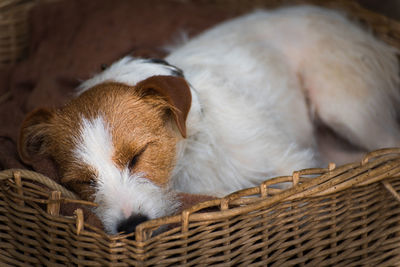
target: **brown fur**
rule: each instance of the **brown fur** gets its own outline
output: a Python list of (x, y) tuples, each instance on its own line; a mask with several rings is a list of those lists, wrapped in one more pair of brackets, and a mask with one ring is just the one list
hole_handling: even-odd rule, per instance
[(31, 153), (44, 153), (52, 156), (59, 166), (63, 178), (62, 181), (67, 184), (84, 199), (91, 199), (93, 195), (93, 188), (89, 185), (96, 181), (96, 171), (87, 166), (74, 157), (73, 151), (79, 141), (79, 131), (82, 118), (92, 120), (101, 115), (110, 128), (114, 149), (113, 160), (118, 167), (122, 169), (129, 165), (134, 156), (141, 154), (131, 172), (141, 172), (146, 173), (146, 177), (159, 186), (165, 186), (175, 165), (176, 155), (175, 146), (181, 135), (171, 126), (171, 122), (175, 121), (182, 136), (186, 134), (186, 128), (180, 124), (185, 121), (190, 107), (190, 98), (184, 103), (179, 103), (179, 97), (171, 96), (173, 89), (163, 90), (165, 86), (181, 86), (190, 93), (189, 88), (182, 78), (167, 79), (163, 76), (149, 80), (147, 85), (145, 81), (136, 87), (128, 86), (117, 83), (104, 83), (86, 91), (59, 110), (40, 109), (35, 111), (26, 118), (21, 129), (19, 148), (21, 158), (28, 163)]

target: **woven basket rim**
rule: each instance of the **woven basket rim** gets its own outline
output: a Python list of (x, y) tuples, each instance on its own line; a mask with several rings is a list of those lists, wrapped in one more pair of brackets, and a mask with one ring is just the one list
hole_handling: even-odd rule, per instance
[[(281, 176), (269, 179), (257, 186), (238, 191), (221, 198), (197, 204), (190, 208), (183, 211), (179, 214), (172, 216), (155, 219), (143, 223), (137, 226), (135, 235), (137, 241), (142, 241), (147, 240), (152, 233), (152, 230), (166, 224), (182, 223), (182, 232), (187, 232), (188, 228), (189, 222), (204, 221), (222, 219), (272, 206), (282, 201), (302, 198), (322, 196), (332, 194), (353, 187), (364, 186), (384, 180), (400, 172), (400, 158), (395, 163), (389, 164), (392, 159), (397, 159), (396, 154), (400, 154), (400, 148), (386, 148), (367, 153), (360, 162), (346, 164), (338, 167), (333, 163), (329, 164), (328, 168), (313, 168), (296, 171), (290, 176)], [(234, 202), (244, 197), (256, 194), (262, 195), (260, 200), (245, 206), (229, 209), (229, 204), (241, 204)], [(268, 194), (267, 190), (270, 186), (280, 184), (285, 182), (292, 182), (292, 187), (288, 189), (278, 190), (271, 195)], [(370, 169), (382, 164), (386, 164), (387, 168), (377, 171), (383, 174), (376, 177), (372, 175)], [(214, 206), (219, 206), (221, 210), (211, 212), (199, 213), (202, 209), (211, 207)], [(400, 197), (398, 193), (393, 190), (388, 189), (396, 199), (400, 201)], [(363, 177), (358, 176), (354, 177), (354, 173), (361, 173), (367, 172)], [(309, 180), (306, 176), (310, 176), (320, 175)], [(351, 175), (347, 175), (349, 170), (353, 170)]]
[[(178, 214), (155, 219), (144, 222), (136, 227), (135, 238), (138, 243), (149, 239), (153, 231), (161, 226), (173, 224), (182, 224), (182, 233), (187, 231), (189, 222), (196, 222), (218, 220), (272, 206), (282, 201), (286, 201), (328, 195), (353, 187), (365, 186), (372, 183), (380, 182), (400, 172), (400, 160), (396, 155), (400, 155), (400, 148), (387, 148), (374, 151), (366, 154), (362, 161), (338, 166), (332, 163), (326, 168), (312, 168), (295, 171), (289, 176), (280, 176), (269, 179), (257, 186), (237, 191), (224, 197), (202, 202), (184, 210)], [(13, 178), (16, 174), (25, 179), (40, 183), (52, 190), (61, 192), (65, 200), (90, 207), (97, 206), (93, 202), (81, 200), (72, 192), (48, 177), (36, 172), (24, 169), (7, 169), (0, 172), (0, 181)], [(102, 230), (85, 222), (85, 227), (108, 236), (110, 240), (122, 238), (132, 235), (109, 235)], [(290, 182), (292, 186), (287, 189), (277, 189), (272, 186)], [(387, 188), (396, 199), (400, 201), (400, 195), (384, 183)], [(206, 208), (219, 207), (218, 211), (203, 212)], [(260, 197), (254, 199), (247, 198), (258, 194)], [(370, 170), (379, 166), (377, 171)], [(379, 175), (375, 177), (374, 172)]]

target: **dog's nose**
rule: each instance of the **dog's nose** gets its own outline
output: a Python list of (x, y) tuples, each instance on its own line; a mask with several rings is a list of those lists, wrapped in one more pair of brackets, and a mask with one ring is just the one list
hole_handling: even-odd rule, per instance
[(143, 215), (133, 214), (128, 218), (119, 222), (118, 226), (117, 227), (117, 232), (123, 232), (126, 234), (128, 234), (134, 232), (137, 225), (150, 219), (148, 217)]

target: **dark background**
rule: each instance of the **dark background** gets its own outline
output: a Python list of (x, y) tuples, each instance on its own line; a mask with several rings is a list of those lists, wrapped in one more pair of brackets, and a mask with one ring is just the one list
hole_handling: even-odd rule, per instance
[(397, 20), (400, 20), (400, 0), (357, 0), (361, 5), (371, 10), (384, 14), (389, 17), (393, 18)]

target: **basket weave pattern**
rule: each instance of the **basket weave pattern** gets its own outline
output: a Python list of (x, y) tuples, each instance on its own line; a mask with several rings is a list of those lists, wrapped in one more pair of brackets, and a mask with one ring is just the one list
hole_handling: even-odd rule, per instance
[[(137, 266), (166, 265), (233, 265), (278, 266), (282, 265), (315, 266), (333, 265), (338, 266), (394, 266), (400, 262), (400, 149), (388, 149), (370, 153), (362, 163), (355, 163), (336, 168), (333, 164), (326, 169), (309, 169), (296, 172), (291, 176), (278, 177), (265, 182), (258, 187), (243, 190), (223, 198), (201, 203), (177, 215), (146, 222), (138, 226), (133, 242), (124, 236), (108, 236), (104, 232), (85, 223), (82, 218), (81, 210), (77, 210), (74, 217), (60, 216), (57, 208), (62, 201), (80, 202), (65, 189), (38, 174), (24, 170), (7, 170), (0, 173), (0, 261), (16, 265), (37, 264)], [(273, 185), (291, 181), (295, 186), (285, 191), (274, 189)], [(152, 235), (153, 231), (161, 227), (165, 230), (161, 234)], [(50, 188), (44, 193), (43, 187)]]
[(0, 66), (6, 66), (14, 64), (20, 59), (22, 58), (25, 53), (27, 48), (29, 35), (28, 32), (29, 27), (27, 22), (28, 12), (35, 3), (33, 0), (28, 1), (16, 0), (2, 0), (0, 3)]

